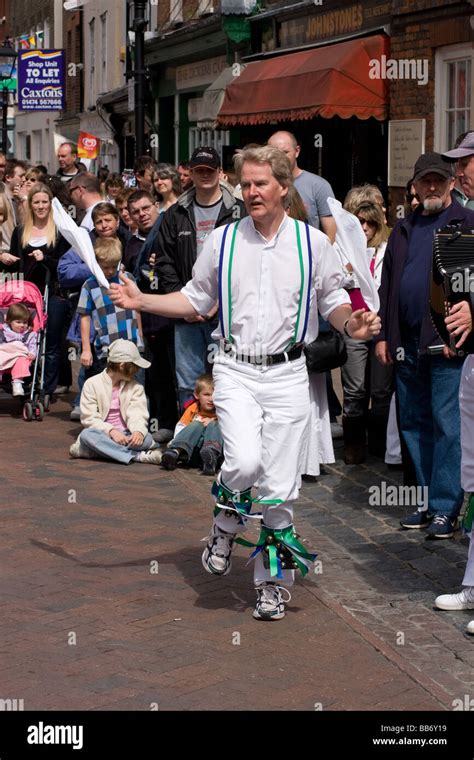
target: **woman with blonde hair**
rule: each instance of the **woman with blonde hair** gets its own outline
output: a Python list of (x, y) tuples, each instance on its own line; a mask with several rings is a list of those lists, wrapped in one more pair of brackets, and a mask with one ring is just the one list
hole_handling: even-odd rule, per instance
[(61, 296), (57, 274), (58, 259), (71, 247), (57, 230), (53, 216), (52, 201), (53, 197), (49, 188), (43, 184), (35, 184), (29, 192), (25, 212), (24, 224), (14, 227), (11, 243), (11, 254), (17, 258), (15, 270), (20, 272), (25, 280), (34, 283), (43, 294), (49, 279), (49, 294), (45, 365), (45, 392), (50, 395), (57, 386), (61, 351), (61, 336), (66, 323), (70, 317), (70, 309), (69, 300)]

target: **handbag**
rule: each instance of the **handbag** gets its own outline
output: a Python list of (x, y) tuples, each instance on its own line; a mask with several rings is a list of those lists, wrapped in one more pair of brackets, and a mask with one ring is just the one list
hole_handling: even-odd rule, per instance
[(307, 368), (309, 372), (318, 373), (323, 373), (344, 365), (347, 360), (347, 352), (345, 342), (342, 334), (335, 330), (327, 330), (329, 331), (320, 332), (316, 340), (311, 343), (306, 345), (304, 349)]

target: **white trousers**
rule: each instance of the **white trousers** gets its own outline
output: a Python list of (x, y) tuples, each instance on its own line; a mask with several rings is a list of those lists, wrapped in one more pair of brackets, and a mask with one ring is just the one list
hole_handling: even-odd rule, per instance
[[(466, 493), (474, 493), (474, 355), (469, 355), (464, 362), (462, 370), (459, 394), (461, 423), (461, 486)], [(467, 564), (463, 581), (464, 586), (474, 586), (474, 549), (473, 534), (471, 533), (470, 545)]]
[[(301, 480), (301, 466), (305, 452), (308, 423), (310, 415), (309, 386), (304, 356), (297, 360), (266, 368), (229, 360), (222, 363), (216, 362), (213, 369), (214, 387), (214, 401), (224, 441), (225, 458), (220, 477), (222, 484), (232, 491), (244, 491), (255, 485), (257, 489), (257, 498), (262, 501), (263, 524), (269, 528), (284, 529), (293, 523), (293, 509), (291, 504), (298, 496)], [(255, 560), (254, 579), (256, 584), (271, 580), (270, 571), (263, 567), (262, 552)], [(236, 533), (236, 521), (221, 511), (215, 519), (217, 526), (229, 533)], [(292, 585), (294, 578), (294, 571), (283, 570), (283, 584)], [(264, 504), (276, 500), (279, 504)]]

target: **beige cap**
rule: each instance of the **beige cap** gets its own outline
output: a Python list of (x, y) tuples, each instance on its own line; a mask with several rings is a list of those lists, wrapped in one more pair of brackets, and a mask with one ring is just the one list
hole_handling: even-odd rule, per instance
[(132, 341), (121, 339), (117, 339), (109, 346), (108, 353), (108, 359), (110, 362), (119, 363), (131, 362), (138, 366), (146, 369), (151, 366), (151, 362), (141, 357), (137, 347)]

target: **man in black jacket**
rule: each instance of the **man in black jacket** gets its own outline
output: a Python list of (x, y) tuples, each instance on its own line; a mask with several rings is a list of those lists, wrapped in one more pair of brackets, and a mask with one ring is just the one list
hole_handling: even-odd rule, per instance
[[(235, 221), (246, 215), (244, 204), (234, 197), (230, 186), (219, 181), (220, 157), (213, 147), (201, 147), (193, 152), (190, 162), (190, 169), (194, 186), (180, 197), (177, 203), (165, 212), (158, 235), (157, 244), (158, 255), (156, 264), (160, 293), (170, 293), (180, 291), (192, 277), (192, 269), (206, 238), (215, 228)], [(195, 378), (209, 370), (208, 358), (209, 346), (213, 344), (212, 333), (216, 326), (215, 316), (218, 304), (202, 321), (179, 321), (175, 327), (176, 376), (181, 410), (186, 402), (194, 398)]]
[[(399, 222), (391, 233), (384, 258), (381, 286), (379, 292), (382, 329), (376, 340), (376, 356), (385, 365), (395, 361), (400, 417), (400, 428), (414, 465), (418, 486), (429, 487), (428, 503), (401, 520), (401, 526), (410, 529), (428, 528), (428, 537), (436, 540), (453, 536), (463, 498), (460, 479), (461, 448), (460, 443), (460, 417), (458, 397), (462, 360), (451, 355), (446, 345), (439, 356), (437, 346), (443, 343), (430, 318), (429, 291), (433, 238), (437, 230), (447, 225), (458, 224), (467, 229), (474, 227), (474, 213), (452, 201), (454, 178), (452, 164), (437, 153), (422, 154), (416, 162), (413, 182), (421, 204), (407, 219)], [(469, 310), (465, 301), (451, 307), (449, 320), (459, 325), (454, 334), (458, 348), (465, 332), (463, 312)]]

